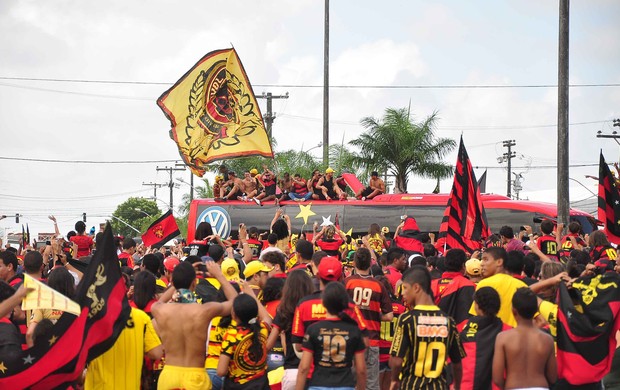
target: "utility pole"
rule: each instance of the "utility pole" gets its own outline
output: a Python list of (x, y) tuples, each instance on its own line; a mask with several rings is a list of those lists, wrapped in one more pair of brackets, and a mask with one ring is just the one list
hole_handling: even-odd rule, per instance
[(570, 198), (569, 197), (569, 130), (568, 126), (569, 122), (569, 20), (570, 0), (559, 0), (559, 41), (558, 64), (558, 138), (557, 161), (557, 212), (558, 222), (567, 225), (569, 221)]
[(289, 99), (289, 94), (287, 91), (285, 95), (274, 95), (270, 92), (267, 93), (263, 92), (262, 96), (256, 96), (259, 98), (266, 99), (267, 103), (267, 108), (266, 113), (262, 116), (266, 123), (266, 128), (270, 143), (272, 139), (272, 126), (274, 121), (276, 117), (276, 113), (272, 113), (272, 99)]
[(157, 199), (157, 188), (160, 188), (166, 186), (166, 184), (154, 183), (144, 183), (143, 181), (142, 185), (145, 186), (152, 186), (154, 191), (153, 198), (154, 200)]
[(324, 40), (324, 79), (323, 102), (323, 163), (326, 168), (329, 164), (329, 0), (325, 0)]
[(505, 147), (509, 150), (503, 154), (503, 160), (508, 162), (507, 163), (507, 197), (511, 198), (511, 159), (516, 157), (516, 153), (512, 151), (512, 147), (516, 145), (515, 140), (508, 140), (503, 142), (503, 147)]
[(174, 171), (182, 171), (186, 170), (184, 168), (170, 167), (166, 167), (162, 168), (158, 167), (155, 169), (158, 171), (166, 171), (169, 173), (170, 179), (168, 185), (170, 189), (170, 202), (169, 204), (170, 210), (173, 210), (173, 191), (175, 184), (174, 184), (172, 176)]

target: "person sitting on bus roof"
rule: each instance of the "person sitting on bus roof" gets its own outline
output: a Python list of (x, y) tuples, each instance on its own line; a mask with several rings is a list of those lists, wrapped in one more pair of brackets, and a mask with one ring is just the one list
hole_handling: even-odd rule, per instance
[(306, 180), (298, 173), (296, 173), (292, 180), (291, 190), (288, 194), (290, 199), (296, 201), (306, 201), (312, 198), (312, 193), (308, 189), (308, 184)]
[(311, 179), (307, 181), (307, 185), (308, 191), (312, 193), (312, 199), (319, 200), (322, 196), (322, 192), (318, 185), (319, 180), (323, 177), (319, 170), (315, 169), (312, 174), (312, 175)]
[(341, 200), (346, 199), (346, 193), (344, 193), (336, 183), (333, 175), (335, 171), (331, 168), (328, 167), (325, 172), (325, 176), (324, 176), (318, 180), (316, 187), (321, 190), (321, 194), (319, 196), (321, 200), (328, 200), (328, 201), (340, 199)]
[[(243, 181), (237, 177), (235, 171), (228, 171), (229, 179), (221, 186), (219, 198), (215, 198), (216, 201), (227, 201), (232, 199), (235, 200), (242, 196), (245, 190), (245, 186)], [(227, 187), (230, 187), (230, 189), (226, 195), (224, 195)]]
[(371, 176), (368, 187), (361, 189), (357, 192), (356, 197), (358, 199), (364, 200), (368, 200), (372, 199), (376, 196), (385, 193), (385, 185), (383, 180), (379, 176), (377, 171), (371, 172)]
[(258, 182), (256, 178), (252, 176), (250, 171), (244, 171), (244, 179), (242, 180), (244, 184), (244, 195), (236, 199), (246, 201), (250, 200), (257, 195), (258, 189)]

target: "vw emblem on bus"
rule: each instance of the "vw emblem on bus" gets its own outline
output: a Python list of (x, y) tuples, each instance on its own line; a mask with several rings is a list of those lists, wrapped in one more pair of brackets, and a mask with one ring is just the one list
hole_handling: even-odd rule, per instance
[(208, 208), (202, 212), (199, 216), (196, 221), (196, 226), (202, 222), (208, 222), (212, 226), (214, 233), (218, 235), (223, 238), (228, 238), (231, 232), (231, 221), (230, 217), (228, 213), (224, 208), (216, 206)]

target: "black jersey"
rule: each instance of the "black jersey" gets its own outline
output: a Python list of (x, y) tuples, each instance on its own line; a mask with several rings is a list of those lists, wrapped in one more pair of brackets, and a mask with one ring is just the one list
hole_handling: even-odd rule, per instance
[(445, 368), (448, 356), (453, 363), (459, 363), (465, 355), (454, 320), (449, 317), (436, 306), (432, 305), (417, 305), (414, 309), (402, 314), (399, 318), (391, 349), (389, 354), (403, 359), (401, 390), (418, 389), (448, 389)]
[(304, 337), (302, 348), (307, 351), (313, 353), (314, 370), (308, 385), (320, 387), (355, 387), (355, 381), (351, 369), (355, 353), (364, 353), (365, 347), (361, 331), (355, 323), (347, 322), (337, 319), (327, 319), (316, 323), (309, 326)]

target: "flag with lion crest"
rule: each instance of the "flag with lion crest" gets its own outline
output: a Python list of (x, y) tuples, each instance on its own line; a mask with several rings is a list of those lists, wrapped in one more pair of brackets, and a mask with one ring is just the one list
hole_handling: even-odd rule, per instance
[(202, 176), (205, 172), (205, 166), (212, 161), (238, 157), (255, 156), (273, 157), (270, 141), (266, 131), (261, 113), (248, 78), (235, 49), (225, 49), (210, 52), (204, 57), (168, 90), (159, 97), (157, 103), (171, 122), (170, 136), (177, 144), (181, 157), (195, 175)]

